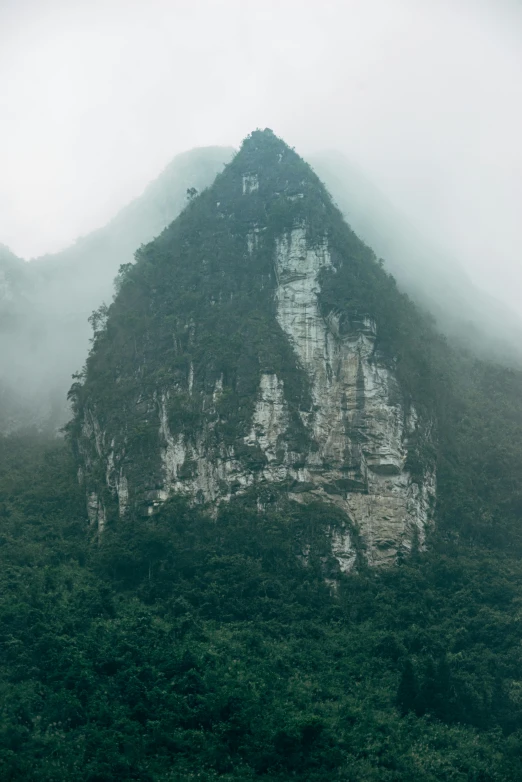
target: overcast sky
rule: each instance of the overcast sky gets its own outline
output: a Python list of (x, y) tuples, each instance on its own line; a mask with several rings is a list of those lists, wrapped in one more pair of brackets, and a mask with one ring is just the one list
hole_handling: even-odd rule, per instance
[(176, 153), (200, 144), (235, 144), (255, 127), (270, 127), (301, 153), (322, 148), (338, 148), (359, 165), (387, 196), (421, 228), (454, 250), (478, 282), (522, 312), (522, 33), (522, 3), (513, 0), (141, 0), (0, 0), (0, 241), (25, 258), (60, 249), (103, 223), (153, 179)]

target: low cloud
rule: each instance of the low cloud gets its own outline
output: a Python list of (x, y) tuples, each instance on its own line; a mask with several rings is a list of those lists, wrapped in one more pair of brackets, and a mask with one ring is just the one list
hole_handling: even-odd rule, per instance
[(422, 232), (450, 250), (478, 283), (520, 312), (522, 222), (519, 217), (522, 191), (522, 14), (518, 2), (420, 2), (413, 0), (332, 0), (323, 2), (266, 0), (263, 4), (232, 0), (122, 2), (116, 1), (7, 0), (0, 9), (1, 148), (0, 155), (0, 239), (24, 258), (58, 250), (104, 223), (152, 180), (176, 153), (201, 144), (237, 144), (252, 128), (269, 126), (303, 154), (327, 148), (337, 149), (358, 166)]

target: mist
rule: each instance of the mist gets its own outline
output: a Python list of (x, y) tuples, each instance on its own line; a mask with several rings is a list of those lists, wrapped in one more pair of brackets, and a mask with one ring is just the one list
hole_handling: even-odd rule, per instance
[(0, 153), (0, 240), (24, 259), (56, 251), (102, 225), (158, 175), (177, 153), (199, 145), (236, 145), (252, 128), (269, 126), (305, 156), (316, 150), (334, 147), (363, 169), (384, 193), (421, 230), (449, 248), (478, 283), (522, 313), (519, 292), (522, 281), (521, 246), (522, 156), (522, 11), (518, 2), (421, 2), (410, 0), (332, 0), (325, 2), (275, 2), (151, 0), (147, 3), (118, 0), (64, 2), (60, 0), (4, 0), (0, 8), (1, 144)]
[(63, 424), (65, 395), (72, 373), (81, 368), (88, 350), (90, 311), (111, 298), (118, 264), (130, 262), (137, 247), (157, 235), (184, 207), (187, 186), (206, 187), (254, 127), (270, 127), (314, 166), (356, 232), (383, 258), (403, 289), (434, 314), (440, 327), (464, 343), (509, 360), (522, 346), (521, 248), (522, 153), (522, 8), (511, 0), (446, 2), (334, 0), (322, 3), (269, 0), (261, 5), (240, 0), (177, 2), (6, 0), (0, 5), (0, 245), (0, 345), (1, 401), (11, 423), (50, 420)]
[(56, 431), (69, 419), (67, 393), (71, 385), (71, 377), (82, 369), (89, 350), (92, 333), (89, 316), (103, 304), (111, 302), (115, 289), (114, 281), (120, 266), (133, 262), (136, 249), (161, 233), (187, 204), (187, 188), (193, 187), (200, 191), (209, 185), (233, 155), (232, 148), (208, 147), (193, 150), (176, 156), (157, 179), (104, 226), (59, 252), (43, 256), (30, 263), (25, 263), (11, 253), (7, 247), (0, 245), (0, 431), (8, 432), (30, 427)]

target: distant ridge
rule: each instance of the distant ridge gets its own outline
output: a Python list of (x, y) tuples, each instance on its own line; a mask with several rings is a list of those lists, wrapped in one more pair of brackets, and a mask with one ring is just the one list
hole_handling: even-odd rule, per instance
[(385, 266), (396, 278), (400, 287), (435, 317), (438, 328), (459, 344), (486, 358), (522, 367), (522, 320), (504, 304), (472, 282), (457, 258), (422, 235), (412, 223), (402, 215), (366, 177), (362, 171), (339, 152), (331, 151), (310, 155), (310, 162), (329, 190), (354, 231), (384, 260)]
[(5, 389), (0, 401), (0, 431), (9, 431), (26, 426), (54, 429), (65, 423), (69, 415), (66, 397), (72, 374), (81, 368), (87, 354), (91, 331), (88, 321), (90, 315), (103, 301), (110, 302), (114, 291), (113, 281), (121, 264), (132, 262), (136, 249), (156, 236), (171, 222), (185, 205), (187, 188), (205, 189), (234, 153), (231, 148), (209, 147), (189, 151), (175, 157), (158, 178), (147, 187), (142, 195), (123, 208), (106, 226), (78, 240), (74, 245), (55, 254), (42, 256), (27, 264), (6, 250), (0, 251), (0, 308), (2, 308), (2, 282), (5, 296), (9, 297), (8, 312), (11, 326), (7, 328), (0, 309), (0, 387)]

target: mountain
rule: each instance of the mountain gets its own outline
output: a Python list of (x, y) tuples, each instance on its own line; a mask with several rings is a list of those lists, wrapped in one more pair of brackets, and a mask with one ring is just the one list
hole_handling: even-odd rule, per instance
[[(91, 522), (101, 530), (107, 522), (129, 515), (149, 516), (171, 497), (181, 495), (217, 514), (221, 504), (237, 501), (264, 508), (283, 502), (325, 506), (333, 517), (328, 532), (332, 553), (341, 570), (349, 570), (360, 553), (372, 564), (386, 564), (423, 542), (437, 501), (441, 510), (452, 505), (460, 450), (483, 424), (480, 407), (492, 403), (483, 384), (499, 387), (496, 412), (487, 411), (489, 427), (498, 422), (497, 436), (506, 431), (505, 405), (516, 406), (507, 441), (491, 443), (488, 453), (478, 454), (482, 473), (499, 448), (515, 451), (507, 482), (514, 478), (513, 465), (520, 465), (520, 374), (491, 368), (455, 352), (396, 285), (369, 248), (350, 229), (309, 166), (270, 131), (254, 131), (222, 174), (158, 238), (138, 252), (137, 263), (122, 270), (114, 303), (99, 313), (95, 340), (82, 381), (72, 387), (74, 419), (70, 426), (87, 495)], [(492, 475), (477, 491), (477, 502), (491, 487)], [(469, 481), (468, 464), (461, 478)]]
[[(344, 511), (348, 523), (331, 533), (343, 567), (349, 568), (356, 555), (353, 539), (355, 528), (362, 536), (370, 561), (386, 561), (402, 547), (409, 548), (415, 535), (423, 541), (436, 479), (429, 457), (421, 463), (415, 457), (429, 447), (431, 425), (401, 385), (379, 335), (387, 328), (376, 305), (381, 285), (383, 296), (394, 297), (394, 291), (372, 255), (343, 222), (316, 176), (301, 159), (269, 131), (254, 133), (222, 175), (159, 238), (140, 251), (137, 264), (122, 274), (117, 295), (87, 363), (86, 381), (75, 396), (78, 445), (93, 519), (102, 527), (116, 499), (120, 516), (139, 507), (145, 515), (176, 492), (205, 504), (216, 504), (244, 495), (263, 505), (278, 488), (298, 502), (323, 501)], [(361, 274), (365, 280), (354, 289), (353, 282)], [(413, 461), (419, 477), (411, 477)]]
[[(511, 782), (522, 778), (522, 622), (522, 374), (449, 343), (395, 283), (385, 266), (353, 232), (308, 164), (269, 130), (254, 132), (209, 189), (189, 200), (176, 220), (119, 271), (114, 301), (93, 314), (94, 338), (86, 365), (71, 391), (74, 413), (64, 439), (32, 431), (0, 436), (0, 778), (33, 782), (104, 782), (109, 780), (231, 782), (418, 782)], [(23, 264), (9, 256), (9, 288), (24, 286)]]
[[(218, 146), (194, 150), (177, 156), (156, 181), (147, 187), (142, 195), (123, 209), (104, 227), (79, 240), (72, 246), (56, 254), (44, 256), (26, 264), (12, 256), (8, 263), (6, 251), (0, 257), (0, 272), (8, 279), (14, 279), (15, 269), (18, 282), (10, 286), (10, 327), (0, 322), (0, 341), (3, 346), (0, 374), (6, 395), (17, 400), (16, 405), (0, 402), (0, 430), (7, 431), (30, 425), (53, 429), (64, 423), (70, 415), (65, 400), (72, 374), (81, 368), (88, 350), (90, 333), (89, 316), (104, 300), (110, 301), (113, 294), (113, 281), (121, 264), (131, 262), (137, 248), (157, 235), (184, 207), (188, 187), (202, 189), (208, 185), (232, 154), (232, 150)], [(4, 300), (0, 299), (0, 306), (4, 312)]]
[(502, 303), (486, 292), (475, 286), (464, 270), (458, 258), (420, 233), (410, 221), (389, 203), (385, 196), (372, 184), (361, 170), (340, 153), (331, 151), (314, 154), (310, 159), (313, 168), (324, 182), (355, 233), (384, 260), (385, 268), (395, 276), (400, 287), (435, 317), (437, 327), (457, 343), (483, 357), (520, 366), (522, 361), (522, 321)]

